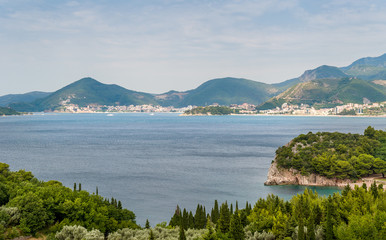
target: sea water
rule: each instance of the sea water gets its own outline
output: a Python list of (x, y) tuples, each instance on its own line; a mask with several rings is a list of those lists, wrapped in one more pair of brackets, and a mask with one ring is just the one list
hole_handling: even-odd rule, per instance
[[(82, 189), (94, 192), (98, 186), (99, 194), (107, 198), (113, 197), (121, 201), (123, 206), (133, 211), (137, 217), (137, 222), (143, 226), (147, 218), (152, 225), (171, 219), (177, 204), (183, 208), (194, 211), (198, 204), (203, 204), (209, 212), (215, 199), (221, 202), (235, 203), (238, 199), (239, 206), (244, 207), (246, 200), (253, 204), (259, 198), (264, 198), (269, 194), (275, 194), (285, 199), (304, 191), (305, 187), (299, 186), (264, 186), (269, 166), (274, 158), (276, 149), (302, 133), (325, 131), (333, 131), (362, 133), (369, 124), (377, 129), (386, 129), (386, 118), (368, 117), (326, 117), (272, 116), (197, 116), (183, 117), (176, 114), (164, 113), (151, 115), (147, 113), (116, 113), (110, 114), (38, 114), (23, 116), (0, 117), (0, 161), (9, 164), (12, 170), (24, 169), (32, 172), (39, 180), (59, 180), (66, 186), (72, 188), (74, 183), (82, 183)], [(332, 187), (312, 187), (321, 195), (329, 194), (340, 190)]]

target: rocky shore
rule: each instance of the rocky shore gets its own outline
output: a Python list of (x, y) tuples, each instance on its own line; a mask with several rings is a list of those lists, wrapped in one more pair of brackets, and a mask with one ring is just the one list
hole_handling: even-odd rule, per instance
[(384, 179), (381, 174), (377, 174), (364, 178), (354, 181), (347, 179), (328, 178), (320, 175), (314, 174), (310, 174), (306, 176), (301, 175), (300, 171), (292, 168), (288, 169), (278, 167), (275, 160), (271, 165), (268, 172), (267, 181), (263, 184), (268, 185), (293, 185), (316, 186), (330, 186), (345, 187), (348, 183), (353, 190), (357, 186), (362, 186), (364, 182), (367, 186), (369, 188), (371, 184), (375, 181), (377, 185), (382, 184), (384, 189), (386, 190), (386, 181), (381, 181)]
[(353, 183), (350, 179), (343, 180), (335, 178), (329, 178), (315, 174), (310, 174), (306, 176), (300, 174), (298, 170), (292, 168), (286, 169), (278, 167), (275, 160), (271, 165), (268, 174), (267, 181), (263, 184), (268, 185), (295, 185), (318, 186), (336, 186), (343, 187), (348, 184)]

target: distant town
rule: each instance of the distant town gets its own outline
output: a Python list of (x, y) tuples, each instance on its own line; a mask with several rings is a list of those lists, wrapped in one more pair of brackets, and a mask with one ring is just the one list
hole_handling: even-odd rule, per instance
[[(299, 104), (301, 105), (284, 103), (281, 107), (277, 107), (273, 109), (263, 110), (258, 110), (256, 105), (246, 103), (242, 104), (233, 104), (227, 107), (236, 111), (236, 114), (253, 114), (276, 115), (309, 115), (316, 116), (339, 115), (386, 115), (386, 110), (385, 108), (386, 102), (379, 103), (368, 103), (358, 104), (350, 103), (328, 108), (316, 108), (307, 104)], [(153, 105), (149, 104), (143, 105), (115, 106), (110, 106), (93, 104), (85, 107), (80, 107), (75, 104), (68, 104), (64, 103), (61, 107), (56, 109), (54, 112), (77, 113), (117, 113), (130, 112), (161, 113), (173, 112), (178, 113), (182, 113), (195, 108), (198, 106), (190, 106), (179, 108), (171, 106), (165, 107), (157, 105)], [(213, 104), (209, 106), (220, 106), (217, 104)]]

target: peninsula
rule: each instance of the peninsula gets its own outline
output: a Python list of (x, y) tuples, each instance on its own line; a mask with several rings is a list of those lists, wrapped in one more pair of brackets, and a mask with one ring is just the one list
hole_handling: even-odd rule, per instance
[(365, 131), (363, 135), (357, 134), (333, 132), (335, 133), (323, 132), (302, 134), (292, 140), (287, 144), (277, 149), (275, 160), (272, 162), (265, 185), (288, 185), (292, 184), (297, 185), (320, 186), (337, 186), (342, 187), (348, 184), (352, 186), (359, 183), (371, 181), (379, 181), (379, 183), (384, 183), (386, 168), (386, 132), (381, 130), (376, 130), (369, 126)]

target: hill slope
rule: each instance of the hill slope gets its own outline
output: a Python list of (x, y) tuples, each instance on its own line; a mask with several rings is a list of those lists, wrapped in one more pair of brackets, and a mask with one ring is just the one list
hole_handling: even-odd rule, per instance
[(235, 78), (222, 78), (220, 79), (214, 79), (204, 83), (195, 89), (185, 92), (170, 92), (167, 94), (157, 95), (155, 98), (163, 104), (169, 99), (173, 98), (177, 101), (173, 101), (173, 105), (179, 107), (191, 105), (203, 106), (210, 105), (214, 103), (217, 103), (221, 105), (240, 104), (244, 103), (259, 104), (265, 101), (278, 92), (278, 89), (268, 84), (245, 79)]
[(386, 54), (384, 54), (378, 57), (370, 57), (362, 58), (353, 62), (352, 64), (346, 67), (341, 68), (342, 71), (351, 76), (353, 76), (367, 80), (375, 80), (380, 79), (385, 80), (386, 78)]
[(24, 102), (28, 103), (32, 102), (37, 99), (46, 97), (52, 93), (47, 92), (43, 92), (35, 91), (33, 92), (31, 92), (23, 94), (11, 94), (5, 95), (0, 97), (0, 106), (4, 106), (3, 107), (7, 106), (12, 103)]
[(76, 104), (82, 107), (92, 104), (105, 105), (127, 105), (156, 104), (156, 102), (151, 94), (132, 91), (114, 84), (110, 85), (101, 83), (91, 78), (83, 78), (69, 85), (68, 85), (46, 97), (35, 101), (30, 104), (11, 104), (16, 109), (22, 109), (30, 107), (36, 111), (53, 110), (65, 104)]
[(299, 83), (311, 81), (317, 79), (337, 79), (342, 78), (347, 76), (343, 71), (336, 67), (332, 66), (323, 65), (321, 66), (310, 70), (306, 70), (300, 77), (291, 79), (280, 83), (275, 84), (271, 84), (280, 90), (284, 91), (293, 86), (294, 86)]
[(272, 98), (263, 104), (259, 106), (260, 110), (270, 109), (281, 106), (285, 102), (295, 104), (299, 104), (303, 103), (312, 105), (316, 103), (362, 103), (365, 97), (372, 102), (380, 102), (386, 100), (386, 87), (382, 85), (376, 84), (362, 80), (353, 78), (343, 78), (341, 79), (319, 79), (306, 82), (300, 83), (288, 89), (279, 95)]

